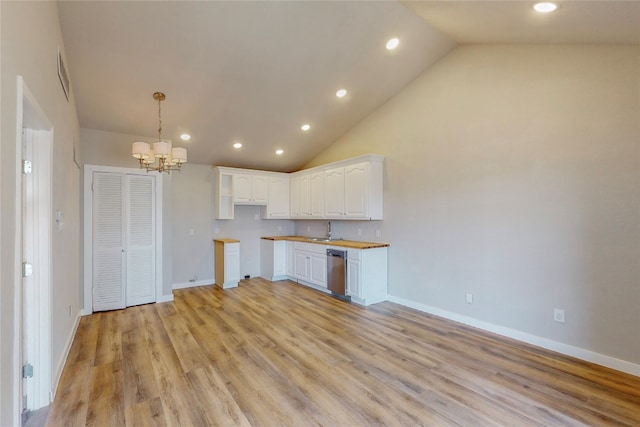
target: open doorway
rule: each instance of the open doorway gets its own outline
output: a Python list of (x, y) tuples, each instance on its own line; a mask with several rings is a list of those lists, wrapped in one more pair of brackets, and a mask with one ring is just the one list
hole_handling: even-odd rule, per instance
[(21, 214), (17, 216), (17, 228), (20, 237), (19, 248), (16, 252), (20, 256), (19, 263), (20, 278), (17, 282), (16, 296), (19, 300), (16, 305), (16, 323), (19, 328), (18, 334), (21, 338), (21, 343), (18, 347), (20, 366), (17, 367), (21, 379), (17, 388), (21, 391), (20, 410), (24, 422), (31, 411), (47, 406), (51, 400), (52, 369), (51, 362), (51, 268), (52, 183), (52, 159), (53, 129), (50, 122), (19, 75), (18, 79), (17, 132), (17, 153), (20, 165), (17, 181), (20, 197)]

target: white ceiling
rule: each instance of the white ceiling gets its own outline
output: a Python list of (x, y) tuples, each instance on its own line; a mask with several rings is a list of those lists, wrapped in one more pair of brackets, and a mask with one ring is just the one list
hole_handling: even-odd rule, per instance
[[(533, 13), (530, 1), (449, 1), (427, 2), (366, 1), (245, 2), (135, 1), (127, 2), (59, 1), (59, 10), (69, 72), (81, 127), (152, 137), (157, 134), (157, 105), (151, 95), (160, 90), (168, 96), (162, 106), (163, 138), (173, 139), (174, 145), (189, 148), (189, 162), (284, 171), (296, 170), (382, 104), (459, 43), (640, 43), (640, 1), (560, 2), (560, 9), (547, 17)], [(383, 46), (390, 37), (400, 37), (400, 46), (393, 52)], [(185, 144), (177, 138), (181, 132), (191, 133), (193, 139)], [(350, 91), (344, 99), (335, 98), (336, 90), (343, 87)], [(240, 151), (230, 147), (236, 140), (245, 144)], [(306, 134), (299, 129), (304, 122), (313, 126)], [(274, 155), (276, 147), (286, 150), (283, 156)]]
[(587, 43), (604, 44), (640, 44), (640, 1), (634, 0), (579, 1), (575, 0), (555, 1), (558, 6), (556, 11), (546, 14), (535, 12), (532, 7), (536, 2), (527, 0), (507, 1), (402, 1), (406, 6), (432, 25), (461, 44), (496, 43), (548, 43), (583, 44)]

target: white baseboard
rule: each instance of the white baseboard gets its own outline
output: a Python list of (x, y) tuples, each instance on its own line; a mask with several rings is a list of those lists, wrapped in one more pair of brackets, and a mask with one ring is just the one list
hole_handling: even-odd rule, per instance
[(640, 376), (640, 364), (636, 364), (598, 353), (520, 331), (486, 322), (466, 316), (395, 296), (389, 295), (388, 300), (411, 308), (471, 326), (500, 335), (530, 344), (600, 365), (636, 376)]
[(174, 297), (172, 292), (171, 294), (165, 295), (160, 296), (156, 298), (156, 303), (170, 302), (174, 300)]
[(76, 335), (80, 320), (82, 316), (80, 312), (77, 315), (73, 326), (64, 348), (63, 355), (59, 361), (56, 370), (52, 379), (52, 389), (50, 392), (50, 396), (52, 403), (55, 398), (56, 393), (59, 382), (71, 348), (74, 339)]
[(199, 286), (207, 285), (211, 285), (215, 283), (215, 279), (213, 278), (208, 279), (200, 280), (192, 282), (174, 283), (172, 286), (172, 289), (180, 289)]

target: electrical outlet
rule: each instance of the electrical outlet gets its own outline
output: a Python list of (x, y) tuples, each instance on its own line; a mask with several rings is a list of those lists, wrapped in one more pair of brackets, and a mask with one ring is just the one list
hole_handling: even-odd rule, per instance
[(277, 228), (278, 232), (281, 232), (282, 230), (282, 226), (278, 226)]
[(311, 231), (311, 227), (309, 226), (307, 226), (307, 232), (310, 232)]
[(217, 234), (215, 235), (219, 234), (220, 231), (219, 228), (215, 227), (217, 228), (214, 228), (214, 234)]
[(260, 219), (259, 214), (255, 213), (257, 214), (254, 214), (254, 220), (257, 221)]
[(472, 304), (473, 302), (473, 294), (469, 293), (466, 293), (465, 296), (465, 300), (467, 304)]
[(357, 231), (357, 236), (361, 236), (362, 235), (362, 231), (361, 228), (358, 228)]
[(565, 323), (565, 310), (563, 309), (554, 309), (554, 312), (553, 317), (554, 321), (562, 323)]
[(376, 230), (375, 233), (375, 234), (378, 239), (381, 235), (381, 231), (380, 230)]
[(189, 229), (189, 234), (190, 236), (194, 236), (194, 229), (192, 228)]

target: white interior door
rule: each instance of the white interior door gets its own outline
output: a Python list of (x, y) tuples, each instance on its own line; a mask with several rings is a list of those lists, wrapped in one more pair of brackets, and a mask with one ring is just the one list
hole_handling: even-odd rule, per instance
[(94, 172), (93, 177), (93, 275), (92, 279), (93, 289), (93, 311), (101, 311), (125, 308), (125, 239), (124, 220), (125, 216), (124, 203), (124, 175), (120, 173), (100, 172)]
[(22, 338), (22, 346), (16, 346), (14, 357), (17, 364), (14, 386), (18, 403), (15, 422), (21, 412), (23, 419), (32, 411), (49, 404), (52, 389), (51, 342), (51, 285), (52, 163), (53, 130), (51, 124), (20, 76), (18, 82), (17, 110), (19, 127), (17, 131), (16, 150), (24, 166), (17, 171), (16, 181), (21, 186), (18, 199), (22, 212), (17, 218), (16, 225), (19, 237), (16, 248), (17, 273), (16, 287), (16, 334)]
[(155, 175), (126, 174), (119, 172), (103, 172), (95, 171), (93, 175), (93, 264), (92, 268), (93, 300), (93, 311), (113, 310), (156, 301), (156, 204)]
[(156, 301), (155, 288), (155, 250), (156, 244), (155, 237), (156, 233), (155, 226), (155, 176), (143, 175), (126, 175), (127, 210), (126, 215), (126, 306), (144, 304)]

